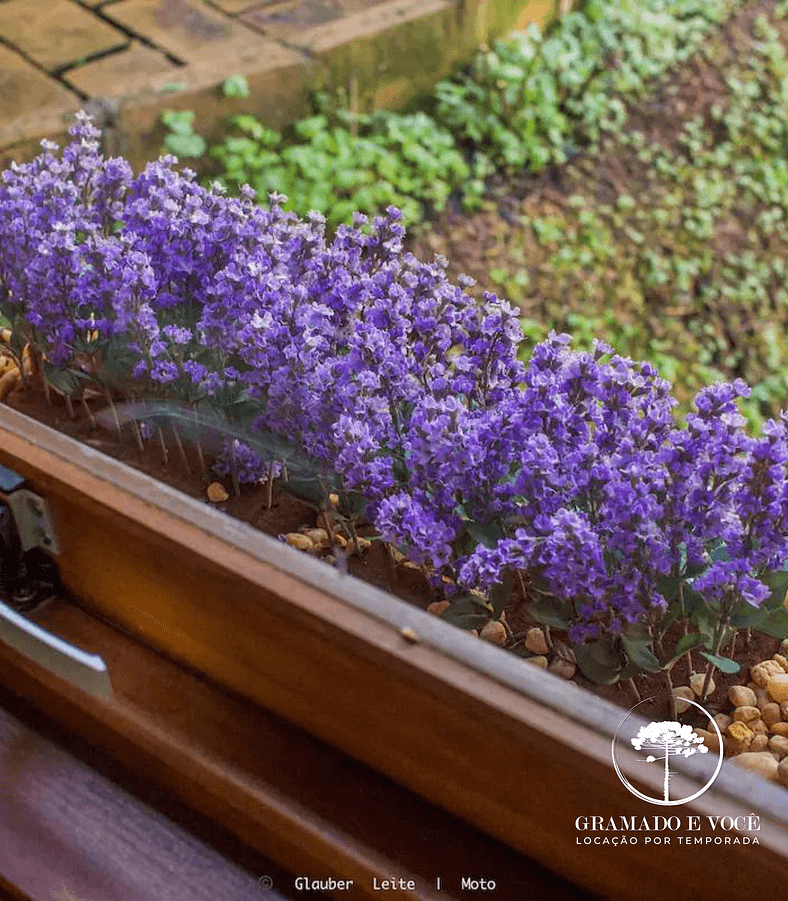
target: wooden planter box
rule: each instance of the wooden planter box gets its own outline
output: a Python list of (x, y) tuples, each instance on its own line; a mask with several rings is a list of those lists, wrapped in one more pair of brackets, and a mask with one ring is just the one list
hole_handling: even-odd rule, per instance
[[(93, 622), (104, 621), (155, 651), (155, 660), (173, 661), (203, 684), (231, 691), (223, 726), (217, 726), (213, 748), (222, 747), (222, 729), (246, 731), (245, 759), (264, 758), (269, 751), (238, 718), (276, 715), (402, 786), (521, 855), (608, 899), (658, 899), (759, 893), (768, 898), (788, 880), (788, 792), (725, 763), (713, 786), (692, 803), (666, 810), (635, 798), (621, 783), (612, 765), (611, 745), (624, 711), (585, 691), (293, 549), (5, 407), (0, 407), (0, 462), (25, 476), (52, 507), (60, 548), (58, 563), (63, 581)], [(0, 678), (18, 680), (18, 690), (55, 709), (59, 705), (91, 723), (91, 735), (153, 764), (163, 761), (185, 797), (199, 798), (197, 773), (213, 773), (212, 813), (238, 830), (260, 834), (287, 867), (293, 865), (297, 816), (257, 779), (246, 783), (228, 764), (219, 774), (209, 748), (199, 760), (168, 748), (167, 735), (146, 731), (133, 712), (133, 697), (97, 702), (3, 651)], [(588, 837), (623, 834), (585, 831), (576, 824), (593, 816), (652, 820), (658, 816), (701, 817), (703, 829), (653, 832), (674, 837), (669, 844), (646, 843), (647, 831), (626, 847), (583, 842)], [(355, 894), (336, 892), (337, 897), (381, 897), (369, 884), (385, 861), (340, 854), (342, 841), (313, 829), (313, 859), (340, 878), (356, 878)], [(706, 817), (758, 816), (757, 844), (714, 843), (717, 836), (737, 834), (711, 830)], [(650, 794), (660, 796), (661, 768), (637, 766), (635, 751), (617, 758)], [(704, 782), (690, 760), (674, 763), (672, 785), (685, 797)], [(75, 641), (90, 634), (72, 624), (78, 613), (61, 610), (49, 615), (48, 625)], [(446, 888), (420, 881), (397, 897), (447, 898)], [(473, 870), (479, 859), (471, 855), (467, 877), (506, 881), (506, 873)], [(101, 653), (111, 627), (97, 624), (88, 649)], [(449, 845), (436, 850), (455, 866), (467, 849)], [(409, 829), (378, 808), (379, 819), (392, 833)], [(174, 682), (157, 703), (177, 706), (178, 686)], [(687, 848), (676, 836), (711, 837), (702, 847)], [(163, 664), (150, 663), (149, 689)], [(123, 658), (107, 646), (106, 660)]]

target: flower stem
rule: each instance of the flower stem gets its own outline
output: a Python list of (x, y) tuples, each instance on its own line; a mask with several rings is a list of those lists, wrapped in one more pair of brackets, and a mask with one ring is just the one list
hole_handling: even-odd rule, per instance
[[(715, 630), (712, 653), (715, 656), (719, 655), (720, 648), (728, 619), (727, 614), (723, 613)], [(702, 705), (706, 699), (713, 672), (717, 667), (709, 660), (706, 670), (703, 684), (699, 700)]]
[[(688, 626), (686, 618), (684, 596), (684, 580), (680, 578), (678, 586), (678, 598), (681, 616), (684, 621), (684, 635), (688, 635)], [(685, 655), (688, 674), (694, 673), (694, 668), (692, 659), (691, 650), (688, 649)]]
[(677, 722), (678, 717), (676, 700), (670, 669), (666, 669), (664, 672), (668, 691), (670, 719)]
[(135, 439), (139, 452), (142, 453), (144, 452), (144, 444), (141, 432), (137, 420), (134, 418), (131, 419), (132, 428)]
[(121, 427), (116, 408), (113, 401), (111, 394), (107, 390), (106, 395), (110, 406), (112, 411), (116, 429), (118, 442), (121, 443), (122, 441), (122, 436)]
[(162, 429), (158, 426), (157, 432), (159, 439), (161, 449), (162, 453), (163, 463), (166, 467), (169, 462), (169, 457), (167, 448)]
[(188, 473), (191, 474), (191, 467), (180, 437), (177, 427), (173, 423), (172, 427), (172, 431), (181, 460)]
[(197, 455), (202, 474), (206, 477), (208, 470), (205, 461), (202, 447), (200, 439), (199, 422), (199, 418), (197, 409), (195, 405), (193, 412), (196, 425), (196, 438), (195, 443)]
[(266, 505), (266, 509), (270, 510), (272, 507), (275, 462), (273, 460), (269, 462), (267, 484)]
[[(672, 678), (671, 673), (672, 666), (667, 666), (664, 670), (664, 676), (667, 686), (669, 703), (670, 719), (676, 721), (678, 718), (676, 699), (674, 693)], [(654, 647), (660, 657), (664, 659), (665, 655), (661, 639), (657, 637), (654, 641)]]
[(93, 414), (83, 394), (81, 401), (85, 412), (91, 424), (91, 426), (94, 430), (97, 429), (97, 423)]
[(230, 445), (231, 470), (233, 489), (236, 497), (240, 496), (240, 488), (239, 484), (237, 462), (235, 446), (235, 442), (231, 440)]

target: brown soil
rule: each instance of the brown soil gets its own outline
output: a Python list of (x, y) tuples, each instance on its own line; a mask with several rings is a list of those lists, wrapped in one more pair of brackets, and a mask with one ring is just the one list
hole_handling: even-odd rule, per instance
[[(49, 407), (41, 396), (15, 395), (12, 405), (22, 412), (58, 430), (138, 469), (192, 497), (208, 503), (205, 490), (211, 482), (221, 481), (230, 497), (225, 502), (212, 505), (266, 533), (275, 536), (321, 526), (320, 514), (310, 506), (288, 494), (275, 484), (272, 506), (268, 509), (266, 485), (242, 486), (239, 494), (234, 494), (231, 478), (218, 478), (209, 472), (203, 473), (195, 447), (185, 446), (188, 469), (173, 441), (167, 441), (167, 463), (158, 439), (147, 440), (141, 453), (129, 425), (123, 426), (120, 435), (92, 425), (86, 414), (79, 414), (73, 420), (57, 398)], [(394, 564), (384, 543), (373, 540), (371, 546), (359, 554), (349, 554), (343, 563), (350, 573), (422, 609), (443, 597), (440, 591), (429, 586), (425, 573), (409, 564)], [(628, 710), (641, 699), (653, 699), (638, 709), (643, 716), (666, 716), (668, 712), (666, 680), (663, 674), (641, 674), (634, 679), (635, 687), (625, 682), (603, 687), (590, 682), (578, 672), (573, 681)], [(718, 672), (714, 674), (717, 690), (707, 706), (711, 714), (728, 710), (727, 693), (730, 686), (742, 683), (751, 666), (775, 653), (779, 644), (775, 639), (756, 633), (748, 640), (739, 635), (736, 646), (736, 658), (742, 668), (741, 675), (727, 676)], [(537, 623), (526, 611), (527, 598), (519, 587), (513, 594), (506, 610), (509, 637), (504, 647), (525, 657), (529, 656), (523, 645), (526, 630)], [(673, 686), (686, 685), (690, 673), (685, 656), (673, 667), (672, 675)], [(550, 657), (554, 657), (566, 636), (554, 631), (552, 638), (555, 648)], [(375, 537), (369, 525), (359, 527), (359, 536)], [(702, 672), (704, 660), (694, 653), (694, 669)], [(92, 402), (91, 407), (96, 414), (106, 404)]]

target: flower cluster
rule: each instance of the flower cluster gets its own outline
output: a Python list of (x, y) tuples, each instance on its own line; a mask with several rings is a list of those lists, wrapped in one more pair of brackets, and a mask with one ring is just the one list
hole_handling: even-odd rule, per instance
[(577, 642), (619, 632), (629, 624), (648, 622), (667, 605), (659, 589), (661, 578), (703, 568), (703, 573), (692, 581), (692, 588), (712, 605), (731, 605), (739, 598), (756, 607), (771, 593), (758, 576), (779, 568), (788, 558), (788, 429), (785, 418), (767, 423), (762, 438), (748, 435), (735, 401), (749, 391), (742, 382), (714, 385), (699, 392), (696, 408), (683, 425), (674, 420), (669, 387), (651, 367), (620, 358), (599, 344), (594, 355), (569, 351), (566, 336), (553, 336), (535, 351), (523, 390), (517, 394), (519, 411), (507, 410), (505, 425), (518, 435), (521, 449), (514, 470), (518, 475), (502, 485), (510, 499), (508, 518), (519, 526), (492, 546), (481, 545), (460, 564), (459, 578), (468, 587), (488, 587), (500, 581), (507, 566), (537, 572), (552, 594), (571, 602), (574, 614), (569, 636)]
[[(696, 575), (691, 588), (710, 603), (725, 604), (735, 597), (757, 606), (769, 592), (759, 578), (788, 558), (788, 420), (770, 421), (759, 438), (747, 435), (735, 403), (748, 389), (741, 383), (712, 386), (698, 394), (695, 413), (678, 423), (669, 386), (650, 365), (624, 359), (599, 342), (590, 353), (574, 351), (568, 336), (555, 334), (535, 348), (527, 366), (518, 361), (521, 327), (515, 311), (489, 293), (478, 303), (446, 276), (446, 260), (423, 263), (404, 250), (401, 216), (394, 207), (371, 222), (361, 215), (330, 238), (320, 214), (302, 220), (282, 209), (283, 198), (272, 194), (267, 210), (257, 205), (250, 189), (237, 200), (199, 184), (165, 157), (135, 177), (123, 160), (105, 160), (98, 151), (97, 132), (83, 115), (72, 130), (75, 141), (58, 157), (52, 145), (27, 166), (11, 166), (0, 182), (0, 311), (56, 365), (69, 367), (78, 353), (123, 344), (129, 377), (193, 403), (207, 399), (228, 413), (251, 408), (259, 428), (294, 443), (361, 496), (381, 537), (408, 550), (414, 560), (428, 565), (437, 584), (490, 591), (513, 570), (526, 570), (570, 609), (570, 636), (575, 643), (622, 634), (633, 624), (654, 621), (669, 603), (660, 590), (666, 578)], [(269, 462), (234, 438), (219, 462), (251, 481), (267, 474)]]

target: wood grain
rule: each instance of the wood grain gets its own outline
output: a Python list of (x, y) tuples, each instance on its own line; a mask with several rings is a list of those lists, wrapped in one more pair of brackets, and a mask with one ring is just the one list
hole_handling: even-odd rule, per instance
[(261, 888), (257, 875), (244, 871), (95, 772), (0, 709), (0, 872), (3, 877), (0, 896), (24, 898), (36, 901), (106, 901), (214, 901), (218, 898), (231, 898), (235, 901), (279, 901), (281, 894)]
[(317, 878), (357, 879), (358, 890), (336, 894), (346, 898), (381, 898), (372, 888), (372, 876), (414, 878), (420, 886), (416, 892), (396, 892), (397, 897), (437, 898), (429, 889), (442, 876), (444, 901), (463, 896), (457, 892), (462, 875), (494, 875), (504, 891), (568, 901), (582, 897), (578, 889), (406, 790), (287, 723), (177, 667), (106, 624), (63, 602), (50, 603), (33, 614), (37, 622), (72, 642), (102, 654), (111, 670), (115, 696), (111, 704), (102, 705), (37, 670), (10, 649), (0, 647), (0, 680), (54, 715), (63, 726), (103, 745), (127, 767), (183, 799), (252, 846), (288, 866), (294, 872)]

